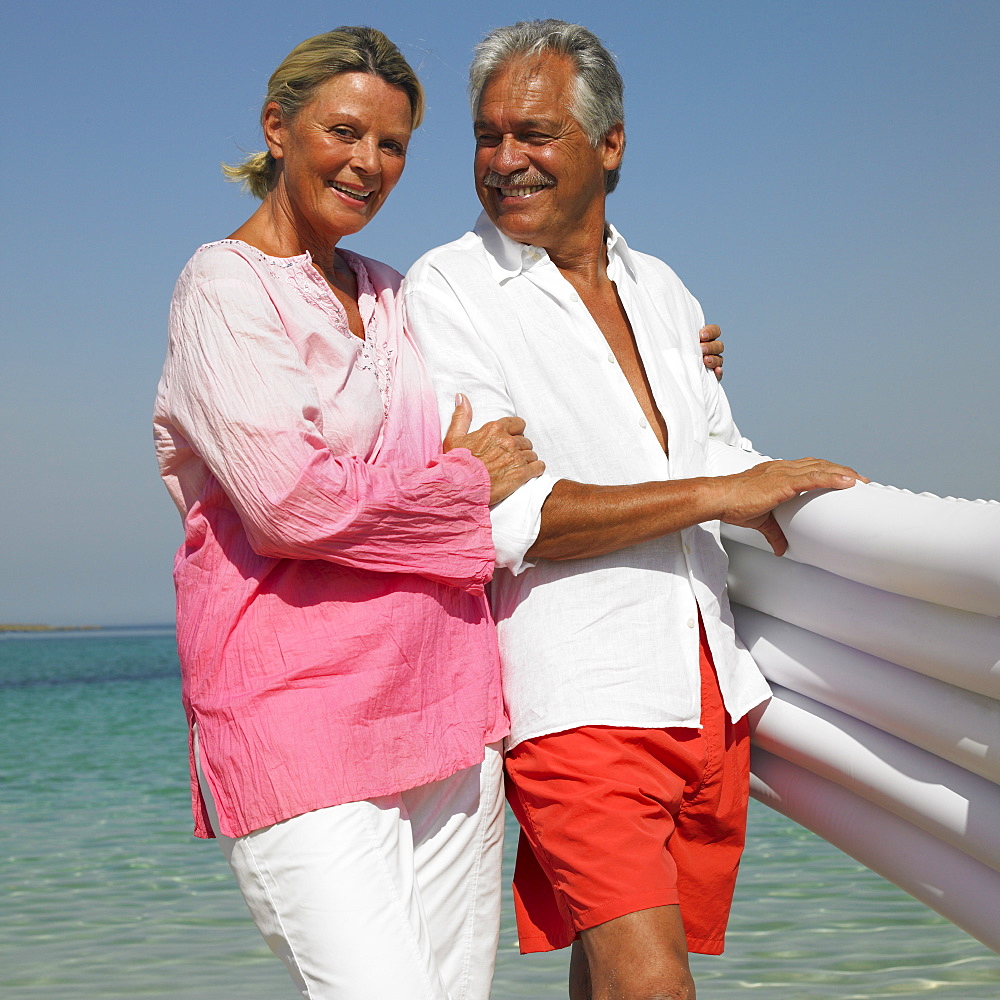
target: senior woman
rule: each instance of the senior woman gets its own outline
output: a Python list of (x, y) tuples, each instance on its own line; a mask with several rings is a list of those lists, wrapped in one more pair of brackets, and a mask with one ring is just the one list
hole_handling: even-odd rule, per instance
[(423, 113), (421, 85), (395, 46), (374, 29), (344, 27), (306, 41), (291, 52), (272, 76), (261, 116), (267, 151), (226, 172), (263, 200), (257, 211), (231, 237), (199, 248), (178, 281), (171, 307), (168, 353), (153, 421), (161, 473), (183, 518), (185, 539), (174, 560), (183, 697), (190, 728), (195, 834), (218, 837), (258, 927), (306, 998), (488, 998), (498, 924), (502, 805), (498, 743), (508, 730), (500, 693), (495, 636), (482, 590), (494, 567), (488, 507), (543, 470), (516, 418), (468, 433), (472, 411), (462, 397), (443, 444), (433, 394), (417, 354), (397, 318), (398, 273), (337, 245), (372, 219), (402, 173), (410, 134)]

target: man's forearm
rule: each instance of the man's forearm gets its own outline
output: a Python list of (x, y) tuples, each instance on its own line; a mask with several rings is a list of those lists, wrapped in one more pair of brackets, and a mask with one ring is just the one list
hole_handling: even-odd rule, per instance
[(844, 489), (867, 479), (848, 467), (813, 458), (786, 461), (766, 461), (736, 474), (619, 486), (596, 486), (559, 479), (542, 507), (540, 532), (527, 557), (566, 560), (606, 554), (715, 519), (761, 530), (777, 555), (782, 555), (788, 545), (771, 511), (774, 507), (802, 493), (819, 489)]
[(660, 481), (624, 486), (600, 486), (561, 480), (556, 483), (541, 510), (541, 525), (537, 539), (528, 552), (528, 557), (564, 560), (600, 555), (679, 531), (704, 521), (717, 519), (721, 512), (719, 480), (703, 477), (685, 480)]

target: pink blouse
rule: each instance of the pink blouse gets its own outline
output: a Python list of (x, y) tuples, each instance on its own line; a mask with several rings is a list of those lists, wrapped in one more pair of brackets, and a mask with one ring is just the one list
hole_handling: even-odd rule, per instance
[[(423, 366), (397, 315), (398, 274), (383, 264), (345, 253), (358, 279), (365, 341), (351, 335), (343, 309), (307, 256), (274, 259), (239, 241), (227, 240), (200, 247), (178, 279), (171, 306), (168, 354), (156, 401), (154, 429), (160, 472), (183, 518), (185, 539), (175, 558), (178, 639), (186, 716), (198, 729), (203, 768), (219, 810), (221, 833), (234, 837), (310, 810), (416, 787), (483, 760), (483, 746), (507, 733), (494, 630), (482, 590), (494, 564), (488, 507), (489, 483), (484, 466), (463, 448), (442, 454), (436, 403)], [(192, 766), (195, 835), (213, 836)]]

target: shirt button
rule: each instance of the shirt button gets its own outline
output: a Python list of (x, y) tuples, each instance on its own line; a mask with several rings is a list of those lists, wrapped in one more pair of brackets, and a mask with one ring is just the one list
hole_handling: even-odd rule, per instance
[(644, 418), (639, 420), (639, 427), (644, 429), (648, 427), (648, 425), (647, 421)]
[(612, 364), (616, 364), (616, 359), (614, 354), (613, 353), (609, 353), (607, 357), (608, 362)]
[(683, 550), (686, 555), (690, 555), (691, 554), (691, 550), (689, 546), (685, 543), (683, 546)]
[(571, 293), (570, 298), (570, 300), (574, 302), (578, 302), (580, 301), (579, 296), (575, 293)]
[(690, 617), (687, 621), (687, 627), (691, 628), (695, 628), (696, 623), (695, 619), (691, 618)]

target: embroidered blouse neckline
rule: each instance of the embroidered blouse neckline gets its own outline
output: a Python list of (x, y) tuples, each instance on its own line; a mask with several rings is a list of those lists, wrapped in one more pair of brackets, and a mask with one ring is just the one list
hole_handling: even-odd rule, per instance
[(205, 244), (201, 250), (216, 246), (233, 246), (248, 251), (264, 263), (273, 271), (282, 273), (304, 298), (325, 312), (336, 332), (357, 346), (357, 368), (374, 374), (382, 397), (384, 412), (388, 414), (391, 399), (392, 365), (394, 350), (386, 343), (384, 331), (380, 329), (376, 309), (377, 295), (365, 264), (358, 254), (340, 247), (336, 248), (354, 272), (358, 283), (358, 306), (365, 328), (366, 335), (364, 339), (356, 337), (349, 327), (345, 310), (325, 279), (313, 264), (311, 254), (307, 251), (293, 257), (277, 257), (267, 254), (243, 240), (229, 238)]

